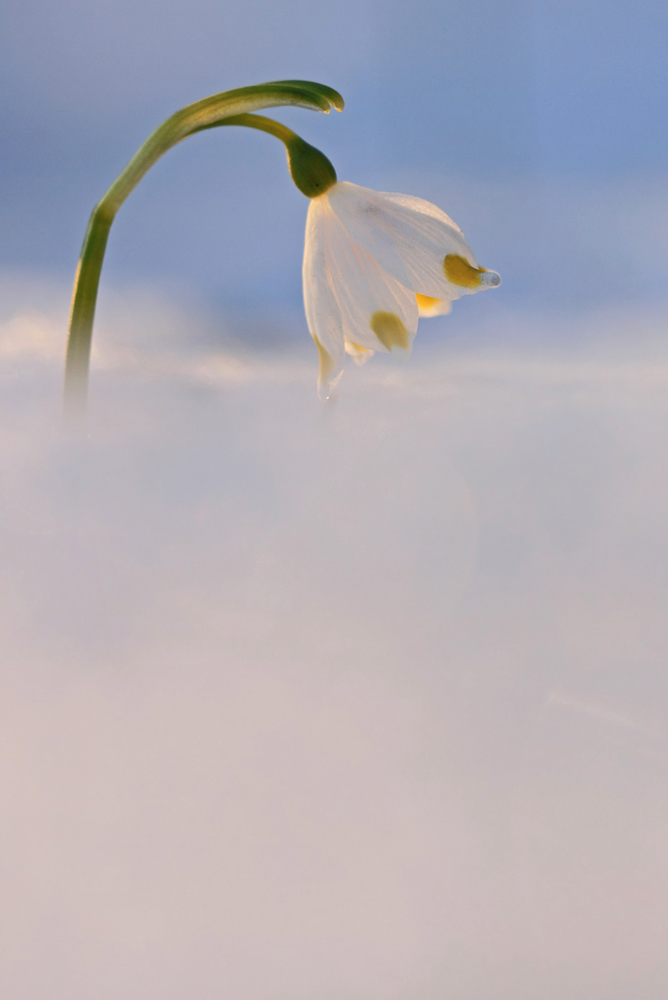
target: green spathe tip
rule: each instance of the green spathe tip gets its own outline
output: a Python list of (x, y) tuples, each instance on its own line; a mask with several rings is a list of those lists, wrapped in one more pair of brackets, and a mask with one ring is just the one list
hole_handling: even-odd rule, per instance
[(326, 99), (336, 110), (341, 111), (344, 109), (344, 101), (341, 95), (336, 91), (324, 85), (308, 81), (294, 80), (287, 80), (283, 81), (278, 81), (279, 84), (298, 87), (299, 88), (310, 88), (315, 93), (317, 93)]

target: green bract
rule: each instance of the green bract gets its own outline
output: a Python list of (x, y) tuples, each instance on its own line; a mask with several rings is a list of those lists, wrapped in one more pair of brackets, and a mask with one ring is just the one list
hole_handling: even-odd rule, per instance
[(190, 135), (206, 129), (229, 124), (245, 125), (273, 133), (286, 144), (291, 174), (298, 188), (309, 197), (315, 197), (336, 183), (335, 171), (327, 158), (279, 123), (247, 113), (262, 109), (291, 105), (328, 113), (332, 107), (342, 111), (344, 104), (342, 97), (331, 88), (309, 81), (287, 80), (235, 89), (203, 99), (176, 112), (152, 133), (93, 210), (85, 236), (74, 286), (65, 372), (65, 404), (68, 415), (79, 416), (85, 405), (94, 313), (101, 269), (109, 232), (116, 213), (124, 201), (151, 167), (165, 152)]

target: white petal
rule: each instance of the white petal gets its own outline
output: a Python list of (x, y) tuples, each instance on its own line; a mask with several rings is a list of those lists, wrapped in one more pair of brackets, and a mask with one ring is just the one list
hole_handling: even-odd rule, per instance
[(387, 351), (396, 348), (408, 354), (417, 329), (418, 311), (415, 295), (386, 272), (361, 245), (352, 239), (326, 201), (329, 197), (329, 192), (318, 201), (323, 201), (322, 214), (326, 260), (330, 287), (336, 299), (343, 322), (343, 334), (351, 342), (369, 350)]
[(328, 192), (329, 201), (337, 217), (353, 239), (364, 247), (383, 269), (412, 291), (436, 298), (452, 300), (476, 290), (455, 284), (447, 280), (444, 271), (445, 255), (455, 255), (464, 259), (475, 269), (479, 266), (462, 232), (448, 216), (435, 206), (421, 199), (399, 194), (381, 193), (346, 182), (340, 182)]
[(333, 387), (342, 373), (345, 354), (342, 315), (329, 281), (323, 214), (326, 208), (324, 197), (310, 200), (307, 218), (303, 267), (303, 282), (305, 309), (309, 330), (318, 347), (320, 363), (319, 391), (326, 396), (328, 388)]
[[(460, 289), (459, 294), (472, 294), (480, 290), (496, 287), (501, 284), (501, 279), (497, 272), (479, 268), (475, 258), (461, 230), (447, 214), (432, 203), (414, 196), (394, 193), (382, 193), (382, 197), (389, 199), (400, 205), (440, 220), (446, 225), (455, 229), (461, 236), (468, 250), (468, 254), (463, 254), (464, 259), (478, 274), (473, 274), (469, 271), (467, 278), (474, 280), (473, 286), (455, 284)], [(448, 313), (451, 309), (450, 305), (446, 307), (424, 311), (420, 310), (420, 315), (431, 316)], [(444, 271), (448, 280), (448, 268), (444, 266)], [(453, 250), (448, 252), (460, 256), (457, 251)]]
[(436, 205), (418, 197), (399, 193), (375, 192), (385, 199), (388, 199), (402, 206), (432, 217), (441, 221), (454, 230), (463, 236), (462, 230), (447, 214)]

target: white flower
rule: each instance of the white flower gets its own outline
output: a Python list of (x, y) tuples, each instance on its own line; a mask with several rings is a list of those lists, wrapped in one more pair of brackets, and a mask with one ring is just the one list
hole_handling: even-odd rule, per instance
[(418, 317), (448, 313), (453, 299), (501, 284), (499, 274), (479, 267), (463, 233), (447, 215), (431, 203), (413, 196), (377, 192), (348, 182), (337, 182), (310, 202), (307, 220), (303, 273), (305, 308), (308, 325), (320, 355), (319, 390), (326, 395), (341, 376), (346, 351), (360, 364), (378, 350), (409, 354), (417, 328)]

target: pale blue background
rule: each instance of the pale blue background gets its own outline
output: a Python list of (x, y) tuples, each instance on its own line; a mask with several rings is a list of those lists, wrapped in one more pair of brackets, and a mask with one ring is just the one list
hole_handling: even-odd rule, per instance
[[(278, 78), (312, 78), (339, 88), (348, 103), (344, 114), (325, 117), (301, 111), (275, 112), (330, 155), (341, 178), (389, 190), (407, 190), (439, 202), (463, 227), (481, 261), (503, 273), (504, 285), (494, 298), (475, 299), (478, 319), (503, 303), (562, 311), (591, 305), (663, 299), (667, 293), (666, 217), (668, 10), (659, 0), (549, 0), (489, 0), (404, 3), (347, 0), (330, 7), (296, 0), (242, 3), (69, 0), (58, 4), (12, 0), (3, 6), (1, 58), (3, 136), (0, 267), (66, 279), (72, 274), (90, 208), (154, 126), (178, 107), (221, 89)], [(235, 130), (198, 136), (168, 154), (122, 209), (112, 235), (103, 287), (157, 285), (192, 296), (224, 314), (291, 311), (295, 332), (302, 336), (300, 269), (305, 201), (289, 181), (281, 147), (264, 136)], [(453, 319), (430, 324), (429, 330), (456, 332), (474, 314), (468, 301)]]

